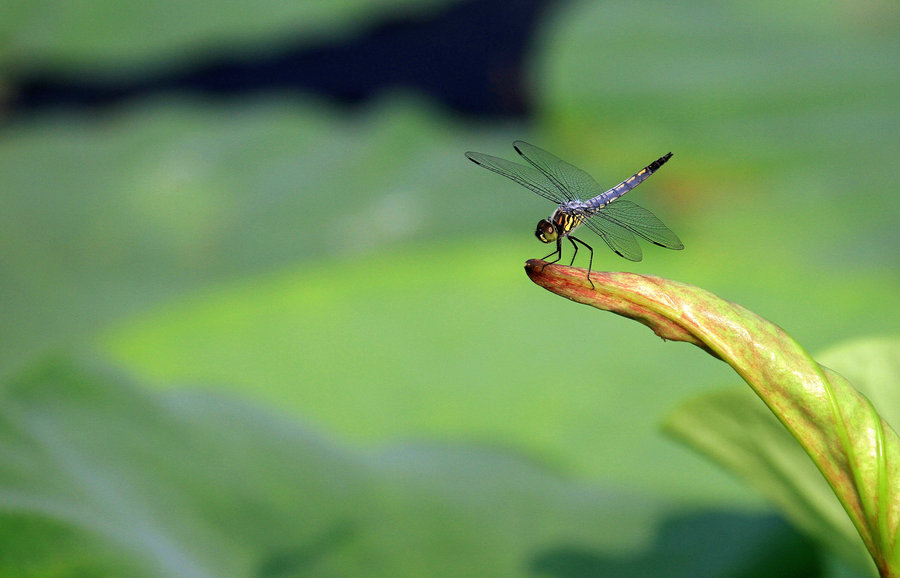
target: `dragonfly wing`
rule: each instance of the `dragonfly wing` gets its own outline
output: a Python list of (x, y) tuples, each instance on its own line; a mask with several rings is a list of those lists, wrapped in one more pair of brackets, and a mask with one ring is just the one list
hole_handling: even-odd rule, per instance
[(513, 143), (514, 148), (523, 158), (540, 171), (549, 179), (567, 200), (580, 200), (592, 198), (604, 189), (586, 172), (560, 159), (554, 155), (540, 148), (520, 140)]
[(617, 200), (599, 210), (588, 222), (611, 222), (630, 231), (655, 244), (670, 249), (679, 250), (685, 247), (676, 234), (667, 227), (650, 211), (633, 202), (626, 200)]
[(606, 220), (594, 218), (589, 218), (582, 222), (583, 224), (600, 236), (613, 251), (622, 257), (632, 261), (642, 261), (642, 251), (634, 235), (627, 229), (611, 220)]
[(508, 178), (529, 189), (539, 195), (557, 204), (565, 203), (569, 199), (560, 193), (559, 189), (554, 184), (544, 173), (530, 166), (518, 164), (498, 157), (476, 152), (465, 152), (466, 157), (475, 163), (489, 170)]

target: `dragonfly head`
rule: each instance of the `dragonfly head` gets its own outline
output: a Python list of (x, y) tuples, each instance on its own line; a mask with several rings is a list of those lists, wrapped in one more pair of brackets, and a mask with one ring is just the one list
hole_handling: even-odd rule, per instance
[(547, 219), (542, 219), (537, 225), (535, 233), (536, 237), (543, 243), (550, 243), (556, 241), (558, 233), (553, 224)]

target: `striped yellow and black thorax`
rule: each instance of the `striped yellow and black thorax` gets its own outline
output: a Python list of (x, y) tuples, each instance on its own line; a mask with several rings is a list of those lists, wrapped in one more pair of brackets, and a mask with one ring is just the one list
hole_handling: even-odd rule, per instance
[(582, 215), (566, 211), (562, 209), (557, 209), (552, 216), (551, 220), (558, 232), (559, 236), (563, 237), (566, 236), (577, 228), (583, 222), (584, 218)]

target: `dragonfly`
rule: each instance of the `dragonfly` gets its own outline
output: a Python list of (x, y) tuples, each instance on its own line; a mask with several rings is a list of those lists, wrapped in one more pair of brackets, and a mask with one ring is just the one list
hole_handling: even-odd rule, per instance
[(466, 157), (478, 165), (512, 180), (557, 205), (550, 217), (539, 221), (534, 235), (545, 244), (556, 242), (556, 249), (542, 260), (557, 256), (546, 264), (557, 263), (562, 257), (562, 239), (568, 239), (574, 249), (570, 266), (574, 263), (579, 243), (590, 251), (587, 278), (593, 288), (590, 276), (593, 257), (593, 247), (571, 234), (583, 225), (601, 237), (611, 250), (627, 260), (640, 261), (643, 255), (635, 235), (661, 247), (680, 251), (684, 246), (680, 239), (650, 211), (633, 202), (620, 199), (655, 172), (673, 156), (671, 152), (659, 158), (619, 184), (605, 191), (588, 173), (538, 147), (520, 140), (513, 143), (514, 150), (529, 164), (521, 164), (497, 157), (477, 152), (465, 152)]

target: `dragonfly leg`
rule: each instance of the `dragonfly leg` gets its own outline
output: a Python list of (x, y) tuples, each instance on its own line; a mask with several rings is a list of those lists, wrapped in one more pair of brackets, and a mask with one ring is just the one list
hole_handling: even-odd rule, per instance
[[(595, 288), (590, 276), (592, 269), (593, 250), (591, 246), (581, 240), (571, 236), (568, 237), (574, 246), (576, 241), (586, 247), (589, 251), (589, 265), (587, 273), (587, 278), (593, 290)], [(577, 245), (576, 247), (576, 253), (577, 251)], [(574, 256), (573, 259), (574, 262)]]
[[(552, 261), (545, 263), (545, 265), (555, 263), (560, 260), (561, 256), (561, 244), (562, 238), (557, 236), (556, 243), (556, 250), (552, 252), (546, 256), (541, 260), (545, 260), (556, 253), (557, 257)], [(541, 271), (543, 271), (543, 267), (542, 265)]]
[(577, 244), (575, 242), (571, 237), (567, 237), (574, 249), (574, 250), (573, 256), (570, 262), (570, 268), (574, 263), (574, 261), (577, 254), (578, 248)]

